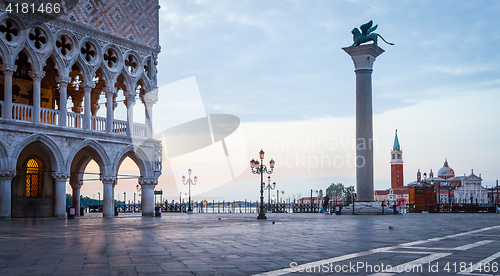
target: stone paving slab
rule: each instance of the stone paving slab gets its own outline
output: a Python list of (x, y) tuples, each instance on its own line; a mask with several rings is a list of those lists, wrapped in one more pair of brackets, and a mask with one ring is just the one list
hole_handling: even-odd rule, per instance
[[(268, 221), (257, 220), (255, 214), (186, 214), (166, 213), (160, 218), (143, 217), (133, 214), (122, 214), (114, 218), (87, 216), (71, 220), (59, 219), (17, 220), (0, 221), (0, 274), (7, 275), (287, 275), (458, 275), (462, 263), (470, 270), (464, 269), (460, 275), (500, 275), (500, 271), (491, 272), (478, 271), (476, 265), (479, 261), (487, 260), (492, 263), (500, 263), (500, 214), (411, 214), (384, 216), (342, 216), (319, 214), (268, 214)], [(391, 271), (377, 271), (373, 269), (381, 264), (395, 266), (409, 264), (422, 266), (423, 271), (415, 271), (395, 273)], [(373, 270), (359, 269), (355, 271), (335, 271), (352, 263), (371, 266)], [(438, 272), (428, 271), (428, 265), (434, 265)]]

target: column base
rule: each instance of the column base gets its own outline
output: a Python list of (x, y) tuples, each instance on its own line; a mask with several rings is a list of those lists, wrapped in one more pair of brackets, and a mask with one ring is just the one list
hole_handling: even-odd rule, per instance
[(9, 216), (0, 216), (0, 219), (3, 220), (10, 220), (11, 218), (10, 214)]
[(258, 219), (267, 219), (266, 215), (264, 214), (259, 214), (257, 218)]
[(153, 212), (144, 212), (143, 211), (142, 216), (149, 217), (154, 217), (155, 215), (155, 213)]

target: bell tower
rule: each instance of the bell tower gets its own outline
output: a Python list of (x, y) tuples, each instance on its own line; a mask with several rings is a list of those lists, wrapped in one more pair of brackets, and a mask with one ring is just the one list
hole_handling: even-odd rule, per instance
[(403, 167), (402, 150), (401, 150), (397, 134), (397, 130), (396, 130), (393, 148), (391, 152), (391, 188), (394, 189), (398, 187), (402, 187), (404, 185), (403, 178)]

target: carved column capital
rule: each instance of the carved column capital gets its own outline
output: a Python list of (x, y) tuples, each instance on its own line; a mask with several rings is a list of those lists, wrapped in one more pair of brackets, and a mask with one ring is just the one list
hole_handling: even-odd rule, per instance
[(156, 88), (153, 90), (148, 92), (143, 95), (142, 95), (141, 99), (144, 104), (148, 105), (152, 104), (156, 104), (158, 100), (158, 88)]
[(16, 171), (14, 170), (3, 170), (1, 171), (0, 172), (0, 180), (10, 180), (16, 175)]
[(83, 181), (79, 180), (75, 181), (70, 181), (70, 186), (74, 189), (80, 189), (82, 187), (83, 183)]
[(71, 77), (59, 76), (56, 77), (56, 82), (61, 86), (67, 86), (71, 81)]
[(109, 95), (114, 96), (115, 92), (116, 94), (117, 88), (115, 87), (104, 87), (102, 91), (105, 93), (106, 97)]
[(82, 86), (86, 91), (89, 87), (90, 89), (88, 90), (94, 89), (96, 85), (97, 84), (92, 81), (84, 81), (79, 85)]
[(52, 176), (56, 181), (65, 181), (70, 177), (70, 173), (66, 172), (54, 172), (53, 171)]
[(102, 183), (105, 184), (115, 184), (116, 182), (116, 176), (102, 176), (101, 179)]
[(43, 71), (34, 70), (30, 70), (29, 75), (33, 80), (34, 81), (41, 81), (45, 75), (45, 72)]
[(125, 100), (124, 102), (127, 107), (127, 108), (134, 105), (136, 100), (136, 95), (138, 94), (128, 91), (124, 92)]
[(0, 70), (4, 72), (5, 75), (6, 73), (12, 75), (17, 69), (17, 65), (5, 64), (1, 64), (0, 66)]
[(158, 183), (158, 178), (156, 177), (139, 177), (138, 183), (144, 188), (146, 187), (150, 187), (154, 188)]

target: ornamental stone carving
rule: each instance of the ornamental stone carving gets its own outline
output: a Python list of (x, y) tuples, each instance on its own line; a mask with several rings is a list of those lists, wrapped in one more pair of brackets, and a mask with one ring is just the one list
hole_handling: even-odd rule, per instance
[(158, 100), (158, 88), (156, 88), (151, 91), (142, 95), (141, 99), (144, 104), (156, 104)]
[(32, 70), (29, 72), (29, 76), (35, 81), (41, 81), (45, 75), (45, 73), (44, 71)]
[(67, 86), (71, 81), (71, 77), (59, 76), (56, 77), (56, 82), (60, 85), (62, 85)]
[(158, 183), (158, 178), (156, 177), (139, 177), (139, 179), (138, 181), (141, 186), (146, 187), (153, 187), (157, 185)]
[(53, 171), (52, 176), (56, 181), (64, 181), (62, 180), (66, 181), (70, 176), (70, 173), (66, 172), (54, 172)]
[(80, 189), (83, 185), (83, 181), (79, 180), (77, 181), (71, 181), (70, 184), (73, 189)]
[(116, 181), (116, 176), (103, 176), (102, 175), (101, 180), (103, 183), (104, 184), (114, 184)]
[(1, 171), (0, 172), (0, 180), (10, 180), (16, 175), (16, 171), (14, 170), (3, 170)]
[(4, 72), (5, 75), (6, 72), (11, 73), (11, 76), (17, 69), (17, 65), (5, 64), (1, 64), (0, 66), (0, 70)]

